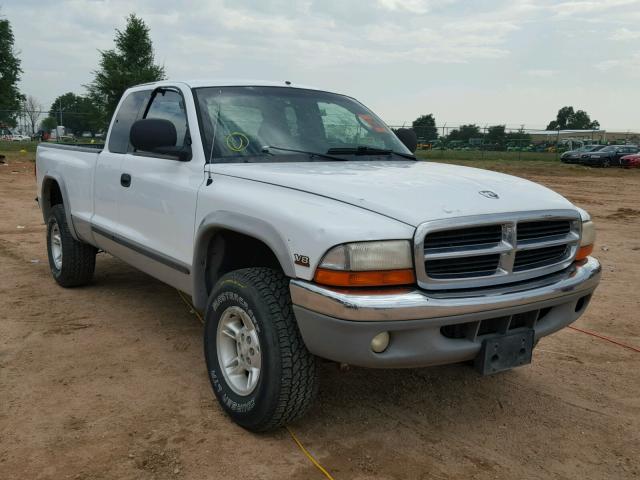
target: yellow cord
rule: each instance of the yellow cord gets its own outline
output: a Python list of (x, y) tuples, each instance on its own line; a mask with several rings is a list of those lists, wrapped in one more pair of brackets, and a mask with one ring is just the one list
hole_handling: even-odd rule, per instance
[[(327, 479), (331, 480), (335, 480), (331, 475), (310, 453), (303, 445), (290, 428), (287, 425), (286, 429), (296, 444), (303, 453), (311, 462)], [(184, 303), (189, 307), (191, 311), (198, 319), (204, 325), (204, 320), (200, 314), (193, 306), (191, 303), (184, 295), (181, 291), (177, 290), (178, 294)]]
[(334, 480), (330, 473), (315, 459), (301, 443), (293, 432), (289, 427), (285, 427), (291, 436), (294, 441), (303, 453), (312, 463), (319, 471), (323, 473), (326, 478), (330, 480)]
[(184, 303), (189, 307), (191, 311), (199, 320), (202, 324), (205, 324), (204, 320), (200, 314), (186, 297), (185, 297), (181, 291), (177, 290), (178, 294)]

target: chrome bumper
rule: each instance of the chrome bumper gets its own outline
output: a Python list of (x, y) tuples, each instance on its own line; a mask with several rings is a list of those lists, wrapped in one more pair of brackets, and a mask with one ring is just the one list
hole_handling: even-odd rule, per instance
[(393, 293), (357, 292), (334, 289), (301, 280), (291, 280), (290, 287), (292, 301), (295, 306), (338, 319), (354, 321), (377, 321), (412, 320), (438, 318), (484, 312), (535, 303), (592, 292), (598, 284), (601, 276), (601, 265), (595, 258), (589, 257), (584, 263), (574, 265), (559, 273), (537, 280), (495, 288), (452, 293), (434, 293), (415, 289), (394, 291)]

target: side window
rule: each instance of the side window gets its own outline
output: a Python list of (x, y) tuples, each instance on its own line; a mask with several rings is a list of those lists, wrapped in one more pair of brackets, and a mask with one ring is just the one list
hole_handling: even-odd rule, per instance
[(138, 91), (131, 93), (125, 98), (117, 112), (116, 117), (111, 130), (108, 147), (109, 151), (113, 153), (126, 153), (129, 149), (129, 135), (131, 126), (139, 117), (150, 96), (150, 91)]
[(178, 92), (167, 90), (166, 91), (157, 93), (154, 98), (147, 113), (145, 118), (152, 119), (163, 119), (171, 121), (175, 126), (177, 133), (177, 147), (183, 147), (187, 131), (187, 120), (185, 106), (182, 96)]

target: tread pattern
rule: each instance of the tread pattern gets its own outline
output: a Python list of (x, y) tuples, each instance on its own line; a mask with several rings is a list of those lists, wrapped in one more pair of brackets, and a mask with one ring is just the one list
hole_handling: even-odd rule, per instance
[(95, 263), (97, 250), (91, 245), (75, 240), (70, 231), (63, 205), (57, 204), (52, 207), (47, 228), (47, 236), (49, 238), (49, 224), (53, 218), (58, 224), (61, 233), (63, 261), (61, 270), (57, 275), (51, 256), (49, 242), (47, 237), (49, 262), (55, 279), (58, 284), (64, 287), (74, 287), (88, 284), (92, 280), (95, 269)]
[(271, 430), (291, 422), (305, 414), (311, 405), (317, 394), (318, 386), (316, 359), (307, 349), (301, 335), (293, 312), (289, 290), (289, 281), (283, 273), (273, 269), (262, 267), (254, 267), (235, 271), (230, 274), (250, 283), (253, 287), (257, 289), (269, 309), (272, 324), (275, 329), (279, 345), (282, 365), (280, 392), (275, 409), (266, 422), (257, 429), (262, 431)]

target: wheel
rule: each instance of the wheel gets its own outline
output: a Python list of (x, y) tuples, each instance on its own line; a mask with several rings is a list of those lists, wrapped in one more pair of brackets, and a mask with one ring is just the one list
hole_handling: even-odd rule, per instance
[(603, 160), (602, 165), (603, 168), (609, 168), (611, 166), (611, 162), (610, 159), (607, 158)]
[(268, 268), (248, 268), (231, 272), (220, 279), (210, 295), (205, 316), (204, 346), (206, 363), (213, 390), (221, 406), (234, 421), (246, 429), (256, 432), (278, 428), (302, 416), (310, 406), (317, 392), (317, 375), (315, 357), (308, 352), (299, 332), (292, 309), (287, 278), (281, 272)]
[(69, 230), (63, 205), (57, 204), (52, 207), (47, 223), (47, 247), (49, 264), (53, 276), (57, 283), (64, 287), (72, 287), (84, 285), (90, 282), (95, 270), (95, 259), (97, 250), (92, 246), (74, 239)]

